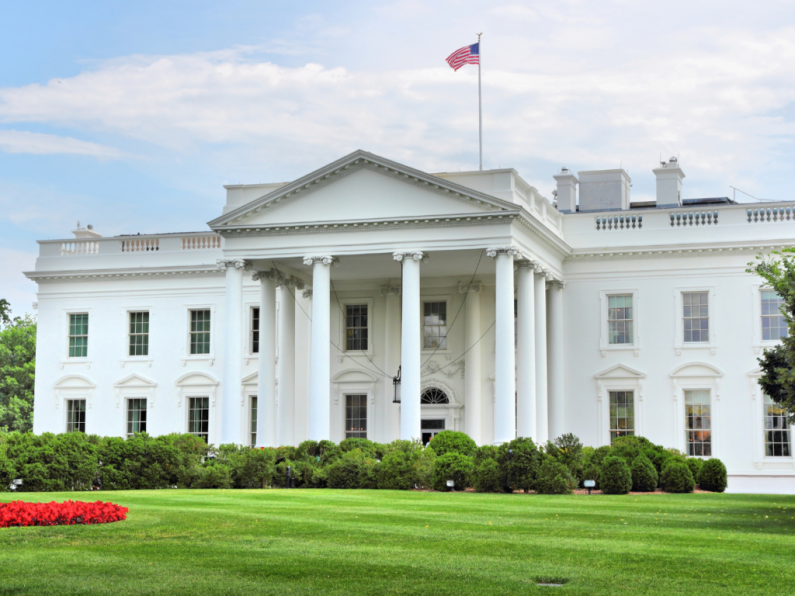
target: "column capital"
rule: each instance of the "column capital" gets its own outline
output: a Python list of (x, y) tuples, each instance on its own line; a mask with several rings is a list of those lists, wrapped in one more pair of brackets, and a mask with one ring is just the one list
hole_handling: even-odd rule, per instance
[(540, 264), (536, 264), (535, 266), (535, 270), (536, 274), (537, 275), (541, 277), (550, 277), (553, 275), (548, 270), (543, 268)]
[(428, 261), (430, 257), (426, 252), (417, 250), (415, 251), (397, 251), (393, 253), (393, 259), (396, 261), (401, 262), (405, 259), (409, 259), (410, 258), (416, 261), (424, 262)]
[(458, 287), (459, 292), (463, 294), (470, 292), (480, 292), (482, 288), (482, 282), (478, 281), (473, 281), (471, 284), (466, 282), (459, 282)]
[(278, 279), (278, 273), (274, 270), (267, 270), (263, 271), (255, 271), (252, 275), (252, 280), (254, 281), (269, 280), (274, 281)]
[(514, 269), (526, 268), (535, 270), (539, 264), (536, 262), (531, 260), (518, 258), (514, 260)]
[(547, 288), (553, 288), (561, 290), (565, 289), (566, 282), (560, 279), (553, 277), (549, 274), (547, 282), (546, 281)]
[(286, 287), (290, 288), (294, 288), (298, 290), (302, 290), (305, 286), (303, 281), (291, 275), (287, 276), (278, 271), (276, 273), (277, 275), (276, 280), (277, 284), (277, 288)]
[(511, 246), (507, 246), (503, 247), (490, 247), (486, 249), (486, 253), (488, 257), (495, 258), (501, 254), (506, 254), (513, 257), (517, 257), (521, 256), (521, 252), (515, 247)]
[(329, 255), (321, 255), (319, 256), (304, 256), (303, 261), (304, 265), (311, 266), (317, 263), (321, 263), (325, 265), (331, 265), (335, 266), (335, 267), (339, 265), (339, 260), (337, 257)]
[(313, 294), (313, 290), (311, 289), (304, 289), (302, 293), (303, 298), (308, 299), (308, 298), (312, 298)]
[(215, 262), (219, 270), (225, 270), (231, 268), (239, 269), (250, 270), (251, 264), (247, 261), (243, 259), (219, 259)]
[(380, 296), (386, 296), (392, 294), (397, 296), (401, 296), (401, 287), (387, 286), (389, 287), (384, 287), (380, 288)]

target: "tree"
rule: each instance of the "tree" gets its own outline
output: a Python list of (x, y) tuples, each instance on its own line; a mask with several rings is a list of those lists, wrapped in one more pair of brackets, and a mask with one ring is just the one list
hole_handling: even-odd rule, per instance
[(781, 311), (787, 323), (788, 334), (775, 349), (764, 350), (763, 357), (758, 359), (762, 373), (758, 383), (766, 395), (788, 410), (790, 423), (795, 423), (795, 249), (787, 248), (780, 251), (773, 251), (770, 256), (758, 255), (755, 262), (749, 263), (748, 272), (755, 273), (764, 279), (769, 287), (774, 290), (781, 296), (783, 303)]
[(0, 429), (23, 432), (32, 431), (36, 342), (36, 321), (29, 316), (16, 318), (0, 331)]
[(0, 299), (0, 325), (7, 325), (11, 323), (11, 319), (10, 316), (11, 312), (10, 305), (6, 299)]

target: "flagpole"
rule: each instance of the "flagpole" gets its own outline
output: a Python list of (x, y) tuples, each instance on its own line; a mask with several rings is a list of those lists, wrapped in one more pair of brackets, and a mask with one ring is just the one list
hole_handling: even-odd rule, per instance
[(481, 72), (482, 54), (481, 37), (482, 33), (478, 33), (478, 89), (479, 109), (479, 169), (481, 172), (483, 168), (482, 157), (482, 110), (481, 87)]

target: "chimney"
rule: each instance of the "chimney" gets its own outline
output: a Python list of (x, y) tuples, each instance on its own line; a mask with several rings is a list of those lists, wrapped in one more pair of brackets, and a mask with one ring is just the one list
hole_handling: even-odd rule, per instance
[(590, 171), (578, 172), (580, 187), (580, 197), (579, 204), (580, 212), (593, 211), (628, 210), (630, 205), (630, 194), (631, 180), (624, 169), (613, 169), (611, 170)]
[(671, 157), (668, 162), (661, 162), (660, 167), (653, 169), (656, 179), (656, 195), (658, 208), (673, 208), (680, 207), (682, 203), (681, 193), (682, 189), (682, 181), (685, 175), (679, 165), (676, 157)]
[(553, 176), (557, 183), (557, 201), (558, 211), (562, 213), (575, 213), (577, 202), (577, 185), (579, 181), (565, 166), (558, 175)]
[(93, 225), (89, 224), (86, 228), (81, 227), (80, 223), (78, 220), (76, 229), (72, 231), (76, 239), (89, 239), (100, 238), (103, 236), (93, 230)]

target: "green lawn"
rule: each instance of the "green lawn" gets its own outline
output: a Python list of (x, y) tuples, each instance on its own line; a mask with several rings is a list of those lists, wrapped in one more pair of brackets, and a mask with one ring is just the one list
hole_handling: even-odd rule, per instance
[[(795, 595), (795, 497), (706, 494), (625, 496), (563, 496), (454, 494), (380, 491), (287, 490), (164, 490), (158, 491), (0, 495), (0, 500), (50, 501), (70, 498), (111, 500), (130, 508), (127, 521), (97, 526), (0, 529), (0, 594), (204, 594), (512, 594), (535, 593), (588, 594), (736, 594)], [(567, 578), (565, 587), (536, 587), (538, 579)]]

